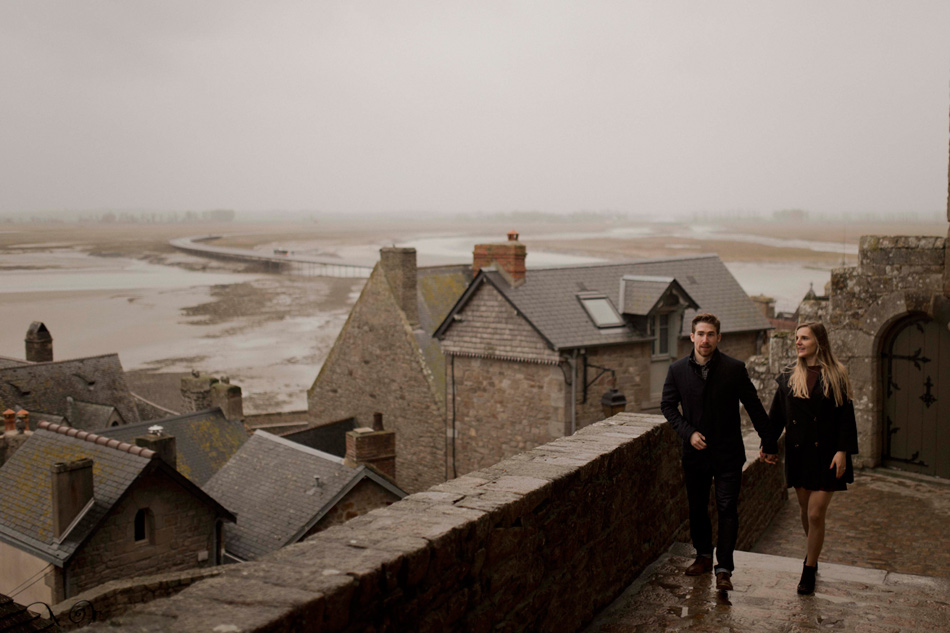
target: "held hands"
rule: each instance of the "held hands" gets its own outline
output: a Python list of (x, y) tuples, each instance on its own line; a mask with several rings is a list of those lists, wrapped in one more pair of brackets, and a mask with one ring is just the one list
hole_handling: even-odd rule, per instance
[(704, 435), (697, 431), (691, 434), (690, 439), (690, 444), (697, 450), (703, 450), (707, 448)]
[(846, 470), (846, 452), (840, 451), (835, 454), (829, 469), (836, 469), (836, 478), (841, 478), (844, 474)]
[(760, 453), (759, 457), (768, 464), (772, 465), (776, 465), (778, 462), (778, 454), (765, 454), (760, 446)]

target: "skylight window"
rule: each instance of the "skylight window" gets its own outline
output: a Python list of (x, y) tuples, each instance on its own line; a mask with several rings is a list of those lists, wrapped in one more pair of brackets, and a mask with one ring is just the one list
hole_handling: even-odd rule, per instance
[(603, 295), (596, 296), (580, 296), (579, 300), (594, 324), (599, 328), (604, 328), (619, 327), (624, 325), (624, 321), (613, 305), (607, 297)]

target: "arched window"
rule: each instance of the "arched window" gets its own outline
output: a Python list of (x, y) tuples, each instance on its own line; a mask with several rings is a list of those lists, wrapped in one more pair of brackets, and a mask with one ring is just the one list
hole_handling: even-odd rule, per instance
[(137, 511), (134, 520), (134, 539), (136, 543), (146, 543), (150, 544), (153, 542), (154, 524), (153, 514), (149, 508), (142, 508)]

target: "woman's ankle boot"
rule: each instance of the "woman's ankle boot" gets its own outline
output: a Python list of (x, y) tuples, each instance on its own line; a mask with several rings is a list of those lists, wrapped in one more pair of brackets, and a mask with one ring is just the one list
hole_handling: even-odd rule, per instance
[(798, 585), (797, 590), (798, 594), (809, 595), (813, 593), (815, 589), (817, 565), (812, 567), (803, 564), (803, 569), (801, 579)]

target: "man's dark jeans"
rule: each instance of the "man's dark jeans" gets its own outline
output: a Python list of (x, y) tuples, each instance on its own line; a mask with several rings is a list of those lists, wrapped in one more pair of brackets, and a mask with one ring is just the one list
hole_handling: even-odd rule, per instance
[(741, 469), (716, 473), (711, 465), (684, 463), (684, 472), (688, 498), (691, 538), (698, 555), (711, 555), (713, 551), (711, 522), (709, 516), (708, 506), (710, 487), (715, 479), (715, 495), (718, 514), (718, 541), (716, 549), (717, 569), (725, 569), (731, 573), (734, 569), (733, 555), (737, 541), (738, 529), (738, 500), (741, 482)]

